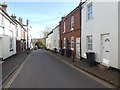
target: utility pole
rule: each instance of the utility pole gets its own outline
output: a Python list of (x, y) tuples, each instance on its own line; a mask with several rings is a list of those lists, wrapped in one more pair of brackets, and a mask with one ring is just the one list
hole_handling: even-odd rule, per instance
[(29, 22), (27, 18), (26, 24), (27, 28), (27, 51), (28, 49), (28, 37), (29, 39), (28, 34), (28, 26)]

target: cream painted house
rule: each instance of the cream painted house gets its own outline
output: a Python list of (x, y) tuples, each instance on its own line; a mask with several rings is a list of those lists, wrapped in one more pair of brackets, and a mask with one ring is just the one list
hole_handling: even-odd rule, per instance
[(13, 55), (16, 54), (16, 24), (12, 18), (6, 13), (6, 8), (4, 8), (8, 5), (4, 4), (2, 8), (2, 6), (0, 6), (0, 57), (1, 59), (5, 59), (8, 58), (8, 57)]
[(82, 9), (82, 33), (81, 40), (82, 38), (81, 42), (82, 50), (82, 57), (85, 58), (86, 58), (86, 52), (90, 51), (95, 52), (96, 58), (96, 62), (98, 62), (103, 65), (110, 67), (114, 67), (115, 68), (120, 69), (119, 61), (118, 56), (118, 32), (120, 28), (118, 29), (119, 25), (120, 27), (120, 23), (118, 24), (119, 19), (120, 21), (120, 2), (119, 5), (117, 1), (108, 2), (110, 1), (104, 2), (106, 1), (102, 2), (97, 0), (87, 0), (87, 2), (83, 4)]

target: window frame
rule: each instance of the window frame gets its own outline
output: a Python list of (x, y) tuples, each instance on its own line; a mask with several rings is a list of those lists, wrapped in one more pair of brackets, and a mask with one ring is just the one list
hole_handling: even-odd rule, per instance
[[(93, 49), (93, 39), (92, 35), (88, 35), (90, 36), (87, 36), (87, 51), (92, 51)], [(91, 40), (90, 41), (90, 39), (91, 39)], [(91, 46), (91, 47), (90, 48), (90, 46)]]
[(8, 39), (11, 40), (8, 42), (10, 42), (9, 46), (10, 44), (10, 51), (9, 49), (10, 52), (13, 51), (13, 45), (14, 47), (13, 42), (13, 38)]
[(69, 30), (73, 30), (74, 28), (74, 19), (75, 19), (73, 15), (71, 17), (71, 29)]
[(64, 20), (64, 28), (62, 29), (64, 29), (63, 33), (67, 32), (66, 31), (66, 22)]
[(74, 36), (72, 36), (71, 39), (71, 50), (74, 50)]
[(93, 3), (91, 1), (87, 6), (87, 20), (89, 20), (93, 19)]

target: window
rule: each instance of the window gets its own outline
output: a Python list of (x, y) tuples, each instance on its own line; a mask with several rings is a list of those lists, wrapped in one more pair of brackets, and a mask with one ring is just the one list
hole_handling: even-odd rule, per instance
[(4, 15), (0, 14), (0, 27), (4, 27), (4, 23), (3, 16)]
[(73, 30), (74, 26), (74, 16), (72, 16), (71, 19), (71, 30)]
[(87, 50), (92, 50), (92, 36), (87, 36)]
[(9, 29), (12, 33), (12, 23), (10, 21), (9, 27)]
[(74, 50), (74, 37), (71, 37), (71, 50)]
[(10, 51), (13, 51), (13, 38), (10, 38)]
[(64, 29), (63, 33), (65, 33), (66, 29), (66, 23), (64, 21)]
[(66, 38), (64, 38), (64, 48), (66, 48)]
[(88, 3), (87, 10), (87, 19), (89, 20), (93, 18), (93, 12), (92, 3), (90, 3), (89, 5)]
[(15, 28), (16, 28), (16, 37), (18, 37), (18, 29), (17, 24)]

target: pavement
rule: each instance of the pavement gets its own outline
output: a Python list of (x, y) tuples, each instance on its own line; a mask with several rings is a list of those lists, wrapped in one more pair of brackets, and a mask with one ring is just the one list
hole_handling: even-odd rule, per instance
[(28, 55), (26, 52), (26, 51), (18, 53), (4, 60), (2, 64), (2, 83), (15, 71), (20, 64), (22, 64), (32, 51), (32, 49)]
[(78, 59), (75, 59), (73, 63), (73, 59), (71, 57), (69, 58), (64, 55), (62, 55), (59, 53), (55, 53), (48, 50), (50, 52), (63, 60), (64, 60), (73, 65), (79, 68), (84, 71), (89, 73), (103, 80), (108, 82), (118, 88), (120, 88), (120, 70), (115, 69), (113, 68), (109, 68), (104, 66), (100, 64), (94, 65), (95, 66), (90, 66), (87, 61), (88, 60), (82, 59), (83, 60)]
[[(59, 53), (54, 53), (50, 51), (49, 51), (50, 53), (60, 58), (61, 58), (61, 59), (66, 61), (72, 65), (73, 65), (79, 68), (84, 71), (89, 73), (95, 76), (100, 78), (101, 79), (106, 81), (113, 85), (114, 85), (118, 88), (120, 88), (120, 74), (119, 70), (118, 70), (111, 68), (108, 69), (108, 68), (99, 64), (94, 66), (89, 66), (86, 60), (82, 59), (83, 60), (75, 59), (74, 63), (72, 58), (65, 57), (67, 56), (62, 55)], [(15, 69), (27, 58), (29, 54), (26, 54), (26, 52), (23, 52), (19, 53), (11, 57), (6, 59), (2, 65), (2, 81), (4, 82)]]

